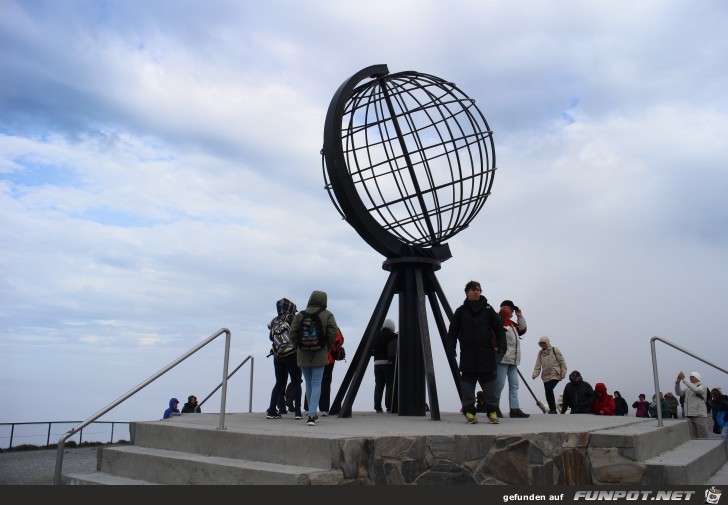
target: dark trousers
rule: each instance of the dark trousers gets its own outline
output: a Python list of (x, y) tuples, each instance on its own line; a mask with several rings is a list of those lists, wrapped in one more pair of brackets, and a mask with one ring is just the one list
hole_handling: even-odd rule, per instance
[(390, 364), (375, 364), (374, 367), (375, 387), (374, 392), (374, 407), (376, 411), (382, 410), (382, 397), (384, 394), (384, 399), (385, 407), (388, 412), (391, 411), (392, 405), (392, 399), (394, 372), (394, 366)]
[(557, 411), (557, 408), (554, 393), (555, 386), (561, 381), (557, 379), (552, 379), (544, 382), (544, 386), (545, 394), (548, 406), (550, 411)]
[(293, 385), (294, 407), (296, 412), (300, 412), (302, 372), (298, 366), (296, 352), (282, 358), (274, 357), (274, 367), (276, 382), (272, 390), (268, 413), (275, 413), (280, 395), (284, 393), (289, 375), (290, 380)]
[[(321, 386), (321, 390), (318, 410), (327, 414), (330, 409), (330, 404), (331, 388), (333, 373), (335, 362), (334, 363), (330, 363), (324, 367)], [(308, 411), (308, 399), (304, 398), (304, 410)]]
[(480, 385), (484, 394), (486, 412), (489, 414), (498, 410), (497, 383), (496, 385), (497, 371), (479, 373), (461, 372), (460, 384), (461, 386), (461, 403), (463, 407), (463, 414), (470, 413), (476, 415), (476, 409), (475, 405), (476, 397), (475, 391), (476, 383)]

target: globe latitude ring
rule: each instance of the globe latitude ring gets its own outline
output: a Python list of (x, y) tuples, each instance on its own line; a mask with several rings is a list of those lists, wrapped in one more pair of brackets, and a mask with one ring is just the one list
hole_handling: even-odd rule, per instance
[(410, 71), (390, 74), (386, 65), (375, 65), (363, 69), (346, 80), (334, 94), (327, 113), (324, 129), (323, 164), (327, 191), (338, 211), (369, 245), (389, 259), (410, 257), (431, 258), (441, 261), (452, 257), (446, 241), (467, 227), (481, 209), (490, 194), (495, 171), (495, 152), (492, 133), (485, 118), (473, 101), (452, 83), (431, 75)]

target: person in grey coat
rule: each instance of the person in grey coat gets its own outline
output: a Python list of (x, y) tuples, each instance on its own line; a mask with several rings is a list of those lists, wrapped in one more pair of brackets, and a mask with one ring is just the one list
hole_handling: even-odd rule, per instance
[(325, 366), (329, 364), (329, 353), (336, 339), (339, 330), (333, 313), (327, 309), (327, 294), (322, 291), (312, 291), (305, 312), (311, 314), (323, 309), (318, 316), (326, 335), (326, 345), (317, 351), (304, 350), (298, 345), (302, 335), (301, 322), (304, 316), (302, 311), (297, 313), (292, 322), (289, 333), (291, 340), (297, 348), (297, 363), (303, 374), (305, 385), (305, 391), (309, 407), (307, 414), (307, 425), (315, 426), (318, 418), (317, 413), (321, 392), (321, 384)]

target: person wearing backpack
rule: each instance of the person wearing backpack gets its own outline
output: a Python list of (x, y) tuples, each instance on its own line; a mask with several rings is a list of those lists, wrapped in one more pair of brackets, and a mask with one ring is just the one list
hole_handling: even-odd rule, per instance
[(285, 391), (289, 375), (293, 390), (295, 418), (302, 419), (301, 410), (301, 370), (297, 365), (295, 345), (290, 336), (290, 326), (293, 321), (297, 311), (296, 305), (286, 297), (276, 301), (277, 316), (272, 319), (268, 326), (270, 330), (269, 337), (272, 343), (271, 354), (274, 359), (274, 369), (276, 382), (272, 390), (269, 406), (266, 413), (267, 419), (279, 419), (281, 415), (277, 408), (280, 395)]
[(339, 330), (333, 313), (327, 309), (327, 294), (323, 291), (314, 290), (310, 295), (306, 309), (299, 312), (293, 319), (290, 329), (290, 337), (297, 349), (296, 354), (297, 364), (301, 369), (304, 379), (309, 408), (307, 410), (307, 425), (315, 426), (318, 418), (317, 411), (321, 394), (321, 385), (325, 367), (329, 364), (329, 354), (334, 345)]
[(721, 388), (713, 388), (711, 391), (713, 426), (713, 433), (722, 435), (721, 437), (728, 448), (728, 395), (722, 394)]
[[(321, 386), (321, 393), (319, 401), (319, 410), (322, 416), (327, 416), (330, 408), (330, 398), (331, 386), (333, 375), (333, 371), (336, 361), (344, 360), (345, 356), (345, 351), (343, 347), (344, 339), (343, 335), (339, 329), (334, 345), (329, 353), (328, 364), (325, 366)], [(308, 400), (306, 396), (304, 403), (304, 409), (308, 412)]]

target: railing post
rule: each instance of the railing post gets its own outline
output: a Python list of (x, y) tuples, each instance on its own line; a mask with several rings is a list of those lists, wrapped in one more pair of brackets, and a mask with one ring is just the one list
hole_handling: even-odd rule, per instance
[(10, 435), (9, 448), (12, 448), (13, 446), (13, 439), (15, 423), (12, 423), (11, 426), (11, 431)]
[(225, 430), (226, 399), (229, 355), (230, 350), (231, 334), (230, 330), (225, 328), (224, 331), (226, 335), (224, 359), (221, 398), (221, 405), (218, 429)]
[(48, 425), (48, 429), (47, 438), (46, 447), (50, 446), (50, 438), (51, 432), (52, 422), (49, 422)]
[(252, 411), (253, 386), (253, 382), (254, 362), (254, 357), (251, 356), (250, 380), (249, 399), (249, 413), (253, 412)]
[(658, 426), (663, 426), (662, 411), (662, 403), (660, 397), (658, 373), (656, 355), (655, 340), (654, 338), (650, 340), (651, 346), (652, 363), (653, 371), (653, 376), (655, 391), (655, 399), (657, 415), (658, 422)]
[(114, 443), (113, 442), (114, 427), (115, 423), (113, 421), (111, 424), (111, 430), (110, 443)]

